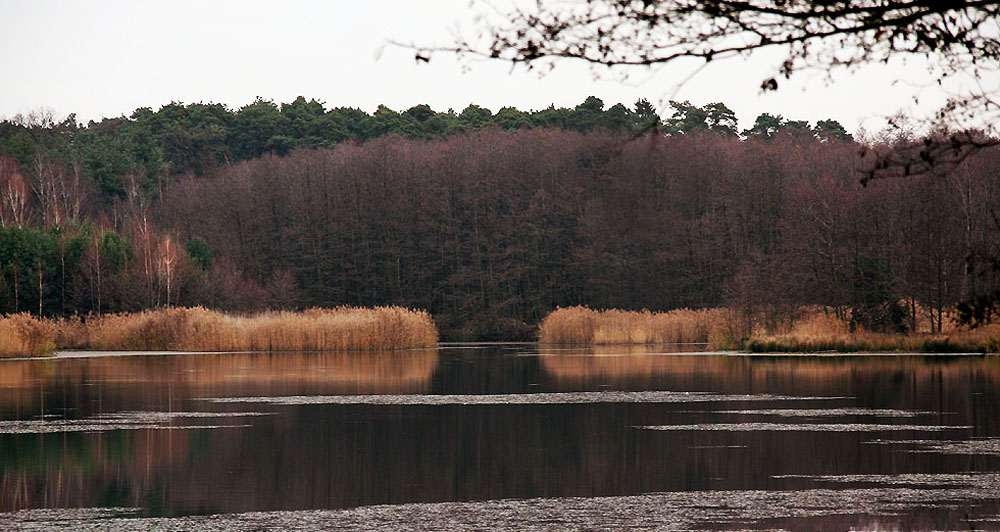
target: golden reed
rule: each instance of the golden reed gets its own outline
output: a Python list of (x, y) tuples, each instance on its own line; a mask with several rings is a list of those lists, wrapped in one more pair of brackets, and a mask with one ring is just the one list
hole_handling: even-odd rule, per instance
[(50, 353), (57, 349), (218, 351), (384, 350), (435, 346), (439, 337), (429, 313), (396, 307), (357, 308), (353, 307), (315, 308), (301, 312), (275, 311), (246, 316), (229, 315), (199, 307), (158, 309), (141, 312), (41, 320), (22, 314), (0, 318), (0, 356), (36, 356)]
[(738, 340), (734, 332), (741, 329), (735, 325), (734, 311), (724, 308), (695, 310), (683, 309), (660, 313), (613, 310), (596, 311), (585, 307), (558, 308), (544, 319), (540, 328), (541, 343), (569, 345), (634, 344), (705, 342), (713, 349), (742, 349), (752, 352), (805, 353), (829, 352), (1000, 353), (1000, 323), (969, 330), (950, 323), (946, 332), (934, 334), (922, 333), (898, 334), (877, 333), (859, 330), (851, 332), (848, 324), (820, 308), (805, 309), (802, 317), (776, 334), (755, 329), (748, 339)]
[(6, 316), (0, 319), (0, 357), (15, 357), (42, 356), (54, 352), (56, 348), (52, 332), (45, 323), (25, 313), (20, 313)]
[(540, 343), (575, 345), (683, 343), (708, 343), (714, 347), (729, 345), (725, 331), (727, 321), (724, 309), (703, 309), (697, 310), (681, 309), (664, 312), (609, 310), (599, 311), (580, 306), (557, 309), (544, 318), (540, 326)]
[(847, 323), (829, 315), (817, 313), (805, 317), (782, 334), (755, 334), (742, 345), (749, 352), (813, 353), (822, 352), (898, 352), (921, 353), (1000, 353), (1000, 324), (992, 324), (970, 330), (951, 323), (944, 333), (910, 333), (902, 334), (880, 333), (858, 330), (851, 332)]
[(993, 324), (971, 330), (955, 328), (946, 333), (922, 333), (894, 334), (863, 331), (820, 331), (808, 332), (793, 330), (787, 334), (755, 335), (743, 344), (744, 349), (753, 353), (862, 353), (895, 352), (904, 353), (1000, 353), (1000, 325)]

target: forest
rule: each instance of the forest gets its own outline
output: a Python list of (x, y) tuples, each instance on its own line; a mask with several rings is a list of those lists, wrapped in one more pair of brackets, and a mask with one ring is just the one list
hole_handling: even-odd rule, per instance
[(855, 140), (834, 119), (810, 123), (762, 113), (750, 129), (739, 131), (735, 114), (722, 103), (671, 102), (661, 117), (648, 101), (607, 107), (593, 96), (574, 108), (490, 111), (472, 104), (460, 112), (437, 112), (422, 104), (399, 113), (383, 106), (370, 114), (301, 98), (279, 105), (262, 98), (235, 111), (219, 104), (172, 104), (86, 125), (40, 113), (0, 121), (0, 311), (60, 317), (193, 304), (233, 312), (345, 305), (394, 305), (425, 309), (433, 315), (443, 339), (532, 339), (540, 319), (559, 306), (660, 310), (729, 306), (757, 316), (764, 328), (794, 319), (802, 308), (820, 306), (868, 330), (911, 331), (920, 320), (940, 330), (956, 305), (991, 295), (1000, 284), (1000, 149), (982, 149), (951, 168), (901, 179), (877, 179), (861, 185), (863, 151), (913, 140), (904, 131)]

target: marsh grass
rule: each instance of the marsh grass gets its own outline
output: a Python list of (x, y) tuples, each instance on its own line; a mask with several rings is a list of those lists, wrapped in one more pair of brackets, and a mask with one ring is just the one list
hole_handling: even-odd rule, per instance
[(943, 333), (920, 333), (898, 334), (878, 333), (860, 330), (851, 332), (848, 324), (819, 308), (808, 310), (790, 329), (774, 334), (756, 333), (742, 343), (746, 351), (764, 353), (869, 352), (954, 353), (1000, 353), (1000, 324), (982, 327), (972, 330), (960, 327), (951, 321)]
[(574, 345), (686, 343), (690, 342), (709, 343), (714, 349), (731, 345), (727, 327), (726, 311), (722, 309), (682, 309), (659, 313), (647, 311), (593, 310), (586, 307), (557, 308), (541, 322), (539, 339), (541, 343)]
[(12, 357), (43, 356), (53, 353), (56, 349), (53, 335), (45, 323), (25, 313), (20, 313), (6, 316), (0, 319), (0, 357)]
[(558, 308), (544, 319), (540, 328), (541, 343), (568, 345), (638, 344), (688, 342), (707, 342), (710, 349), (742, 349), (754, 353), (879, 352), (943, 353), (1000, 353), (1000, 324), (969, 330), (950, 324), (944, 333), (892, 334), (857, 331), (851, 332), (847, 323), (821, 308), (804, 309), (799, 319), (783, 330), (773, 333), (755, 329), (745, 340), (738, 341), (738, 316), (730, 309), (677, 310), (660, 313), (613, 310), (596, 311), (585, 307)]
[(316, 308), (301, 312), (275, 311), (246, 316), (230, 315), (197, 307), (156, 309), (142, 312), (40, 320), (21, 314), (0, 319), (0, 356), (35, 356), (50, 353), (57, 349), (222, 351), (275, 351), (384, 350), (435, 346), (438, 340), (437, 331), (428, 313), (397, 307), (356, 308), (352, 307)]
[(954, 329), (945, 334), (890, 334), (861, 331), (803, 334), (794, 332), (787, 334), (752, 337), (744, 343), (744, 349), (750, 352), (797, 353), (836, 352), (842, 353), (859, 352), (957, 353), (1000, 353), (1000, 325), (991, 325), (973, 330)]

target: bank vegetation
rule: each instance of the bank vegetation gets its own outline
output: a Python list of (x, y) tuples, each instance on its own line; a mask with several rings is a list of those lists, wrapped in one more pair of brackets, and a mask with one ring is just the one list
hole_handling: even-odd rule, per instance
[(790, 321), (770, 325), (762, 316), (750, 316), (736, 308), (683, 309), (660, 313), (647, 311), (597, 310), (577, 306), (558, 309), (547, 316), (540, 325), (540, 341), (545, 344), (572, 345), (703, 343), (710, 349), (733, 349), (753, 352), (810, 353), (831, 352), (1000, 353), (1000, 325), (994, 324), (973, 328), (957, 325), (954, 319), (944, 322), (943, 328), (936, 322), (918, 323), (916, 329), (906, 332), (881, 332), (867, 330), (850, 321), (839, 318), (831, 309), (813, 307), (799, 310)]
[(0, 318), (0, 356), (37, 356), (49, 354), (59, 349), (205, 351), (308, 351), (405, 349), (435, 346), (438, 340), (436, 328), (428, 312), (392, 306), (369, 308), (346, 307), (309, 309), (301, 312), (275, 311), (244, 315), (228, 314), (201, 308), (164, 308), (140, 312), (39, 319), (23, 313)]
[(724, 105), (675, 102), (658, 113), (645, 101), (633, 109), (589, 98), (575, 108), (523, 113), (508, 108), (495, 113), (472, 106), (461, 113), (435, 113), (421, 105), (400, 114), (383, 107), (372, 115), (301, 100), (280, 105), (260, 100), (237, 111), (218, 106), (174, 104), (88, 125), (41, 119), (0, 121), (0, 312), (53, 318), (200, 306), (237, 314), (346, 305), (365, 308), (388, 305), (428, 310), (448, 340), (531, 340), (543, 318), (559, 306), (661, 311), (722, 307), (763, 317), (772, 332), (805, 307), (823, 307), (856, 328), (879, 333), (916, 332), (918, 322), (932, 323), (934, 334), (946, 334), (948, 313), (959, 309), (971, 324), (1000, 316), (1000, 148), (984, 149), (927, 172), (900, 167), (903, 178), (862, 181), (872, 153), (926, 149), (936, 141), (899, 128), (852, 138), (832, 119), (810, 123), (762, 113), (748, 130), (738, 131), (736, 115)]

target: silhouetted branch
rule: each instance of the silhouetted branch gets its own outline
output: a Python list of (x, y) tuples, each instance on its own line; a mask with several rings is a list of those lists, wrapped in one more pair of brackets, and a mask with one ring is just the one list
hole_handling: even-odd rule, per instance
[[(960, 73), (980, 82), (1000, 69), (1000, 2), (973, 1), (941, 2), (926, 0), (858, 0), (813, 2), (801, 0), (589, 0), (569, 1), (542, 0), (482, 19), (479, 36), (473, 40), (458, 38), (447, 46), (414, 46), (418, 60), (428, 61), (434, 51), (489, 58), (533, 68), (539, 65), (555, 66), (556, 60), (573, 59), (600, 66), (649, 66), (669, 63), (682, 58), (702, 59), (705, 63), (766, 48), (784, 49), (786, 57), (776, 71), (766, 72), (760, 84), (762, 91), (778, 90), (780, 79), (810, 67), (826, 70), (889, 62), (894, 57), (916, 56), (927, 60), (928, 70), (938, 84)], [(890, 175), (911, 175), (925, 172), (936, 163), (947, 165), (959, 162), (972, 152), (994, 142), (981, 142), (971, 132), (892, 154), (879, 154), (864, 180)], [(960, 130), (975, 124), (985, 135), (997, 137), (1000, 109), (995, 94), (1000, 88), (979, 86), (951, 99), (927, 125), (927, 129)], [(963, 147), (952, 146), (959, 136), (968, 141)]]
[(891, 144), (862, 148), (862, 177), (859, 182), (866, 186), (872, 179), (916, 176), (930, 173), (945, 174), (980, 149), (1000, 145), (1000, 139), (989, 137), (978, 131), (961, 131), (957, 132), (931, 134), (919, 140), (907, 140)]

